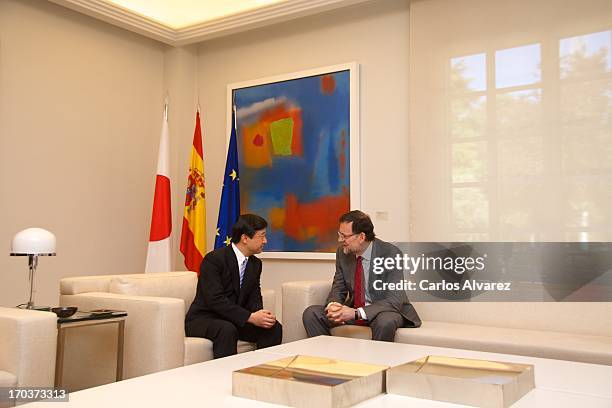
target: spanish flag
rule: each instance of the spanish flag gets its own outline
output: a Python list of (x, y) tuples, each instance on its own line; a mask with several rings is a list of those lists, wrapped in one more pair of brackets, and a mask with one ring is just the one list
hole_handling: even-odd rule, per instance
[(185, 202), (184, 215), (182, 229), (180, 250), (186, 260), (184, 262), (187, 269), (199, 273), (202, 260), (206, 252), (206, 214), (205, 191), (205, 183), (203, 161), (202, 137), (199, 110), (196, 114), (196, 123), (194, 133)]

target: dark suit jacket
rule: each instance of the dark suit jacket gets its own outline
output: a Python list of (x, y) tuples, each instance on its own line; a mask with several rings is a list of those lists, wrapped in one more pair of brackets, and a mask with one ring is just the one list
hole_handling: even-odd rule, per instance
[[(368, 275), (368, 291), (372, 299), (372, 304), (363, 307), (367, 317), (371, 322), (380, 312), (391, 311), (400, 313), (404, 318), (404, 327), (417, 327), (421, 326), (421, 320), (414, 308), (408, 300), (405, 291), (391, 290), (383, 291), (374, 289), (374, 280), (381, 280), (385, 282), (400, 282), (404, 279), (403, 270), (394, 268), (385, 271), (381, 274), (374, 274), (373, 269), (374, 258), (383, 258), (390, 257), (395, 258), (396, 254), (402, 254), (399, 249), (393, 245), (379, 239), (375, 238), (372, 249), (370, 268)], [(354, 308), (354, 277), (356, 265), (356, 258), (354, 254), (345, 255), (340, 247), (336, 254), (336, 270), (331, 291), (328, 296), (327, 303), (337, 302)]]
[(242, 288), (240, 286), (239, 270), (235, 253), (230, 245), (210, 252), (205, 256), (201, 265), (196, 294), (195, 298), (186, 316), (186, 322), (202, 316), (227, 320), (239, 327), (243, 327), (249, 318), (251, 313), (262, 309), (263, 305), (260, 284), (260, 277), (262, 269), (262, 263), (256, 256), (249, 256), (244, 276)]

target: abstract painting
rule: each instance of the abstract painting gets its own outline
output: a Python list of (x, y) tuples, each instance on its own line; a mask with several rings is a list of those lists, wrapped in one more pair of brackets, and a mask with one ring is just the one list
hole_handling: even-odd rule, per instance
[(347, 64), (245, 83), (229, 85), (229, 95), (236, 107), (237, 141), (240, 173), (241, 213), (257, 213), (268, 220), (266, 252), (294, 253), (298, 252), (327, 253), (336, 251), (338, 220), (340, 215), (356, 205), (358, 188), (351, 176), (358, 175), (355, 151), (358, 146), (356, 112), (356, 83), (356, 64)]

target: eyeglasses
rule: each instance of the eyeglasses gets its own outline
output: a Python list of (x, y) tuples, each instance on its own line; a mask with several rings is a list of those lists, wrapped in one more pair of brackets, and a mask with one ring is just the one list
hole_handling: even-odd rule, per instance
[(350, 234), (343, 234), (342, 232), (338, 231), (337, 234), (338, 234), (338, 238), (342, 240), (346, 240), (355, 235), (357, 235), (356, 233)]

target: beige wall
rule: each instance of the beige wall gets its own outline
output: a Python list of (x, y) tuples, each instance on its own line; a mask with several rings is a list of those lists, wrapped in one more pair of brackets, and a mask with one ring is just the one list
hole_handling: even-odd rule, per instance
[(154, 177), (160, 131), (163, 91), (164, 45), (44, 1), (28, 0), (0, 0), (0, 218), (0, 305), (13, 306), (28, 300), (27, 259), (9, 256), (11, 238), (18, 231), (31, 225), (53, 230), (58, 240), (57, 257), (41, 259), (39, 264), (37, 304), (57, 304), (60, 277), (89, 274), (142, 272), (148, 235)]
[[(362, 208), (371, 213), (388, 212), (388, 220), (374, 219), (379, 236), (392, 240), (407, 239), (408, 215), (407, 167), (408, 31), (408, 1), (388, 0), (343, 9), (192, 46), (174, 49), (52, 4), (31, 0), (0, 0), (0, 215), (0, 237), (5, 243), (5, 254), (0, 256), (0, 304), (9, 306), (24, 302), (28, 296), (26, 259), (8, 257), (10, 239), (16, 231), (34, 225), (52, 230), (58, 238), (58, 257), (41, 259), (38, 277), (38, 304), (57, 304), (59, 279), (66, 276), (141, 272), (144, 267), (161, 118), (163, 96), (170, 96), (171, 167), (174, 218), (173, 231), (175, 269), (182, 269), (182, 255), (178, 252), (186, 177), (193, 133), (195, 106), (200, 99), (203, 122), (209, 244), (212, 248), (226, 151), (226, 85), (230, 83), (352, 61), (360, 63), (361, 81)], [(266, 260), (262, 286), (279, 290), (282, 281), (332, 278), (333, 261)]]
[[(361, 120), (362, 208), (373, 215), (377, 212), (388, 212), (388, 220), (374, 219), (377, 233), (383, 238), (391, 240), (407, 239), (408, 220), (407, 145), (408, 123), (408, 1), (386, 0), (348, 8), (203, 43), (199, 48), (198, 77), (203, 119), (205, 166), (207, 185), (208, 238), (213, 236), (218, 211), (221, 177), (224, 170), (226, 150), (226, 84), (353, 61), (359, 62), (361, 71), (360, 90)], [(279, 260), (265, 259), (262, 285), (280, 291), (280, 284), (285, 281), (332, 278), (334, 269), (331, 261)], [(189, 147), (186, 134), (179, 147), (186, 158)], [(186, 160), (179, 164), (179, 174), (186, 174)]]

